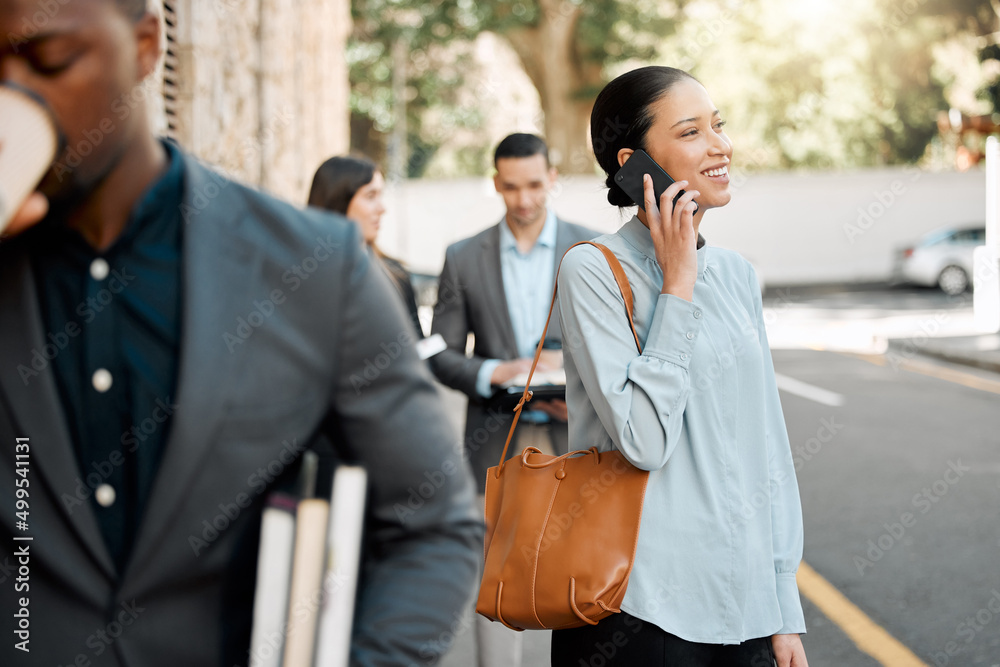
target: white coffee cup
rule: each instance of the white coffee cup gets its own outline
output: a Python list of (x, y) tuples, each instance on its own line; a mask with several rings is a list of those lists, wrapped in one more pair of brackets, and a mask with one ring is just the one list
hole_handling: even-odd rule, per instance
[(0, 233), (4, 230), (12, 217), (37, 186), (54, 160), (59, 146), (59, 133), (53, 117), (46, 106), (31, 93), (9, 84), (0, 83), (0, 117), (3, 121), (0, 125)]

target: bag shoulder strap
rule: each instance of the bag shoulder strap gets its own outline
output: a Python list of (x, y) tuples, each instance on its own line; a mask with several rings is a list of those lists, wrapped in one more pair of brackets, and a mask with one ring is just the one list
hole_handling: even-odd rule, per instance
[[(620, 262), (611, 250), (605, 246), (591, 241), (583, 241), (575, 244), (567, 249), (567, 253), (574, 248), (581, 245), (591, 245), (601, 251), (610, 267), (625, 303), (626, 315), (639, 353), (643, 350), (633, 320), (633, 295), (628, 279)], [(532, 393), (530, 389), (531, 379), (539, 361), (558, 294), (558, 278), (562, 263), (565, 258), (565, 252), (556, 270), (551, 303), (548, 317), (533, 360), (522, 397), (514, 408), (514, 418), (498, 465), (503, 465), (516, 426), (524, 405), (532, 399)]]

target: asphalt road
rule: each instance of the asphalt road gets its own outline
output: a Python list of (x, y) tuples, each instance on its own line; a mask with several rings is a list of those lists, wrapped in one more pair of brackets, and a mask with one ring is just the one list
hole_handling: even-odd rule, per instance
[[(780, 350), (774, 354), (777, 371), (844, 396), (843, 406), (830, 407), (785, 392), (782, 397), (793, 455), (797, 455), (806, 534), (804, 560), (928, 665), (1000, 665), (1000, 491), (1000, 402), (998, 394), (933, 377), (941, 366), (927, 364), (926, 372), (918, 373), (836, 353)], [(819, 617), (805, 640), (811, 665), (875, 665), (863, 655), (843, 651), (843, 638)], [(835, 420), (840, 429), (826, 444), (814, 440), (823, 420)], [(989, 376), (960, 369), (971, 376)]]
[[(782, 391), (782, 403), (801, 490), (805, 527), (805, 561), (865, 615), (869, 626), (849, 626), (837, 613), (827, 614), (803, 594), (809, 632), (803, 639), (811, 667), (875, 667), (879, 665), (1000, 666), (1000, 375), (923, 360), (899, 368), (881, 355), (799, 349), (773, 350), (776, 373), (826, 391), (807, 399), (801, 390)], [(965, 305), (927, 290), (865, 290), (852, 295), (799, 292), (791, 309), (820, 308), (827, 323), (831, 317), (864, 320), (886, 309), (934, 312), (945, 310), (958, 316)], [(889, 633), (910, 656), (873, 658), (858, 647), (879, 628)], [(453, 651), (441, 664), (447, 667), (474, 667), (472, 632), (460, 627)], [(525, 634), (525, 667), (548, 665), (549, 633), (533, 632)], [(779, 316), (785, 304), (772, 302)]]

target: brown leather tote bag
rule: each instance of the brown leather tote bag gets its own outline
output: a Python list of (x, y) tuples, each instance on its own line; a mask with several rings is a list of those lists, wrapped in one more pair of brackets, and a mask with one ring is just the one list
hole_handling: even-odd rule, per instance
[[(523, 406), (531, 399), (530, 382), (543, 346), (539, 344), (523, 395), (515, 409), (515, 415), (499, 465), (488, 470), (485, 497), (485, 565), (476, 611), (513, 629), (561, 629), (591, 625), (620, 610), (633, 564), (648, 473), (635, 467), (618, 451), (598, 452), (596, 447), (555, 457), (529, 446), (517, 457), (504, 461)], [(616, 256), (603, 245), (585, 241), (601, 250), (611, 267), (625, 301), (627, 317), (639, 352), (641, 347), (632, 319), (632, 295), (628, 280)], [(549, 320), (555, 303), (558, 285), (556, 280)]]

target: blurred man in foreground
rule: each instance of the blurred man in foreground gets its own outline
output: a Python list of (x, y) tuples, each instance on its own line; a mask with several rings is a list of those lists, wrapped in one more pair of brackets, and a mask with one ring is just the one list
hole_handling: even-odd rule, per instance
[[(301, 211), (221, 177), (151, 134), (137, 87), (154, 71), (161, 47), (159, 19), (145, 11), (145, 0), (75, 0), (71, 2), (0, 1), (0, 78), (33, 91), (47, 101), (67, 138), (67, 149), (44, 179), (37, 195), (16, 215), (0, 253), (0, 565), (31, 572), (22, 583), (7, 575), (0, 610), (6, 640), (0, 648), (0, 665), (230, 665), (247, 663), (261, 509), (269, 492), (294, 481), (305, 449), (317, 451), (327, 471), (339, 460), (366, 466), (370, 481), (365, 549), (352, 648), (352, 665), (434, 664), (446, 633), (474, 588), (482, 529), (473, 512), (473, 488), (430, 376), (414, 351), (405, 314), (382, 272), (373, 268), (353, 224), (338, 216)], [(15, 491), (27, 489), (24, 516), (15, 516)]]

